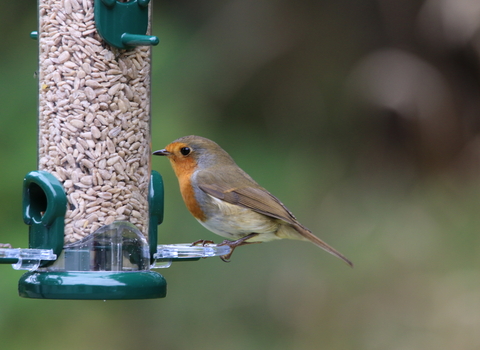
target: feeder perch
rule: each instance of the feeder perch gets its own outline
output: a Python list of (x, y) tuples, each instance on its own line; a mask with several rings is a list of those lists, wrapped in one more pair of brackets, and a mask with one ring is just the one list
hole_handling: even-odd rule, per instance
[(126, 2), (99, 0), (39, 0), (39, 29), (30, 35), (39, 41), (39, 58), (38, 169), (27, 174), (23, 182), (23, 220), (29, 227), (29, 249), (0, 248), (0, 263), (11, 264), (14, 269), (28, 270), (19, 280), (19, 293), (21, 297), (53, 299), (140, 299), (166, 297), (166, 282), (163, 276), (152, 269), (169, 267), (174, 261), (190, 261), (208, 257), (227, 255), (231, 251), (229, 246), (179, 244), (157, 245), (158, 226), (163, 220), (163, 182), (160, 173), (151, 170), (150, 99), (151, 45), (158, 43), (158, 39), (150, 34), (149, 12), (151, 5), (148, 0), (133, 0)]

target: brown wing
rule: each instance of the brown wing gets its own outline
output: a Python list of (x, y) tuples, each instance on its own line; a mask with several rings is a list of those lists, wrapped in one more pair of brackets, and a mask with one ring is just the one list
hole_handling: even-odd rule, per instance
[(200, 189), (209, 194), (228, 203), (233, 204), (252, 209), (256, 212), (275, 218), (282, 220), (293, 225), (301, 225), (290, 211), (274, 196), (266, 190), (261, 187), (247, 175), (242, 182), (246, 183), (241, 187), (233, 187), (214, 174), (207, 172), (200, 174), (201, 180), (197, 181), (203, 185), (199, 185)]

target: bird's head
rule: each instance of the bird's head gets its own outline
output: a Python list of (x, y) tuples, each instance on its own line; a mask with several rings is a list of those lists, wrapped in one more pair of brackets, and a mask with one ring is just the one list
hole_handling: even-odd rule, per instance
[(218, 166), (235, 164), (234, 163), (233, 159), (215, 142), (203, 137), (191, 135), (189, 136), (182, 137), (169, 144), (163, 149), (153, 152), (153, 155), (166, 156), (170, 161), (178, 177), (179, 171), (194, 170), (200, 170)]

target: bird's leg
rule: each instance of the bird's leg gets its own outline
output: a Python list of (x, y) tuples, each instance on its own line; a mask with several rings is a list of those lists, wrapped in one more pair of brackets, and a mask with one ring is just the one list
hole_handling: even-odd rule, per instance
[(250, 234), (239, 239), (234, 241), (226, 240), (225, 240), (221, 243), (217, 245), (219, 246), (226, 245), (230, 247), (231, 249), (230, 253), (222, 256), (220, 256), (221, 260), (225, 262), (230, 262), (231, 255), (233, 254), (234, 249), (240, 246), (249, 244), (258, 243), (262, 243), (260, 242), (245, 242), (249, 239), (254, 237), (258, 235), (258, 233), (250, 233)]
[(201, 245), (204, 246), (207, 244), (214, 244), (214, 241), (210, 240), (198, 240), (194, 242), (190, 245), (193, 246)]

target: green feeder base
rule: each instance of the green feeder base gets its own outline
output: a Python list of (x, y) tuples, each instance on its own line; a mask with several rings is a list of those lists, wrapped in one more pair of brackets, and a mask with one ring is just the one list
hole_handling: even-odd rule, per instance
[(19, 296), (27, 298), (51, 299), (107, 300), (143, 299), (160, 298), (166, 297), (166, 281), (163, 276), (158, 273), (151, 271), (117, 272), (106, 272), (102, 271), (84, 272), (57, 272), (53, 271), (43, 272), (34, 271), (26, 273), (22, 276), (19, 282)]

